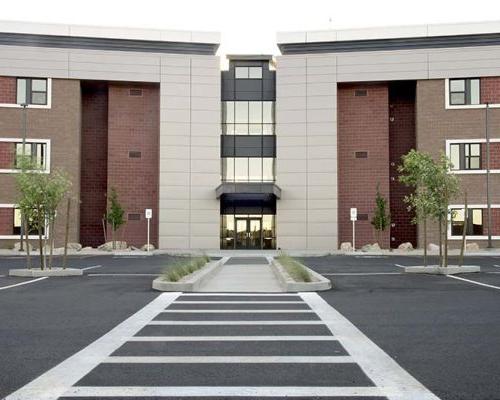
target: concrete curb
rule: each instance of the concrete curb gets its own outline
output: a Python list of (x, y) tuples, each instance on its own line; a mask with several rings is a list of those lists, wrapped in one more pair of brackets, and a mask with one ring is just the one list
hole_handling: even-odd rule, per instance
[(13, 269), (9, 270), (9, 276), (22, 277), (51, 277), (74, 276), (83, 276), (83, 270), (76, 268), (67, 268), (65, 269), (61, 268), (57, 268), (47, 269), (41, 270), (36, 268), (30, 269), (25, 268), (23, 269)]
[(155, 279), (152, 284), (152, 288), (159, 291), (176, 292), (192, 292), (196, 291), (205, 283), (212, 278), (218, 273), (222, 266), (228, 259), (227, 257), (216, 261), (209, 262), (199, 270), (189, 275), (185, 276), (176, 282), (171, 282), (164, 280), (161, 276)]
[(440, 267), (436, 265), (430, 266), (417, 266), (405, 267), (404, 269), (406, 273), (421, 274), (449, 275), (452, 275), (464, 273), (473, 273), (480, 272), (480, 266), (472, 266), (468, 265), (460, 267), (456, 265), (450, 265), (447, 267)]
[(289, 275), (281, 264), (273, 258), (269, 257), (269, 263), (272, 270), (276, 276), (284, 292), (301, 292), (322, 291), (332, 289), (332, 284), (330, 280), (319, 274), (302, 264), (309, 272), (313, 279), (313, 282), (297, 282)]

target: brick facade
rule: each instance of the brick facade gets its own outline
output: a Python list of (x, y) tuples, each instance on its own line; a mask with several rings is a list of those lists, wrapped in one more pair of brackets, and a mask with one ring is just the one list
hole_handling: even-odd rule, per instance
[(401, 243), (410, 242), (415, 246), (417, 245), (417, 232), (416, 225), (412, 224), (413, 213), (408, 212), (406, 204), (404, 202), (404, 197), (410, 194), (411, 190), (399, 182), (398, 175), (398, 167), (401, 163), (401, 157), (416, 147), (415, 128), (415, 81), (409, 81), (407, 82), (395, 82), (390, 84), (389, 89), (389, 147), (390, 169), (390, 198), (391, 228), (390, 232), (392, 248), (397, 248)]
[(80, 233), (80, 241), (83, 246), (98, 246), (104, 242), (102, 219), (106, 211), (107, 175), (108, 131), (108, 88), (107, 83), (94, 83), (82, 82), (82, 138), (81, 142), (82, 152), (81, 160), (82, 164), (81, 175)]
[[(80, 106), (80, 82), (76, 80), (52, 79), (52, 104), (50, 109), (43, 109), (27, 108), (27, 138), (51, 139), (51, 166), (52, 170), (59, 168), (65, 170), (72, 182), (71, 195), (77, 203), (80, 198), (80, 125), (81, 121)], [(21, 132), (22, 110), (18, 108), (0, 107), (0, 137), (15, 138), (22, 138)], [(0, 203), (7, 204), (15, 203), (16, 199), (15, 176), (11, 173), (0, 173)], [(59, 216), (55, 228), (56, 246), (63, 245), (66, 221), (65, 203), (59, 210)], [(74, 242), (79, 240), (79, 209), (74, 205), (70, 220), (70, 241)], [(19, 239), (11, 239), (13, 241), (5, 240), (0, 241), (1, 248), (10, 246)]]
[[(350, 220), (349, 211), (350, 207), (358, 207), (358, 216), (365, 214), (368, 219), (356, 221), (356, 246), (360, 247), (365, 244), (372, 243), (377, 240), (371, 222), (375, 206), (376, 186), (380, 183), (380, 190), (383, 196), (389, 201), (389, 94), (387, 83), (380, 84), (342, 84), (338, 86), (338, 151), (339, 243), (352, 241), (352, 224)], [(380, 246), (389, 247), (389, 229), (381, 235)], [(367, 158), (356, 158), (355, 152), (367, 152)], [(366, 96), (355, 96), (357, 90), (366, 91)]]
[[(129, 219), (118, 235), (131, 245), (140, 246), (146, 243), (147, 229), (147, 222), (144, 217), (144, 209), (153, 208), (153, 216), (151, 227), (151, 243), (158, 246), (158, 193), (159, 161), (159, 87), (155, 85), (141, 84), (128, 85), (110, 84), (109, 89), (108, 122), (108, 192), (113, 186), (117, 191), (119, 200), (126, 212), (127, 217), (131, 214), (139, 214), (139, 220)], [(137, 90), (131, 91), (131, 89), (138, 89), (143, 92), (139, 95)], [(135, 152), (131, 158), (130, 152)]]
[[(500, 170), (500, 142), (490, 142), (490, 168), (491, 170), (495, 169)], [(481, 148), (482, 169), (486, 169), (487, 167), (486, 157), (487, 151), (486, 152), (487, 147), (486, 143), (482, 143)]]
[(14, 213), (14, 209), (12, 208), (6, 208), (2, 207), (1, 209), (0, 207), (0, 235), (12, 235), (13, 233)]
[(500, 104), (500, 77), (484, 77), (480, 79), (480, 99), (482, 104), (488, 103), (493, 104)]
[(15, 148), (14, 143), (10, 142), (1, 142), (1, 138), (0, 140), (0, 169), (9, 169), (13, 168), (15, 160)]
[[(445, 87), (445, 80), (419, 80), (417, 84), (416, 118), (417, 124), (417, 149), (428, 153), (437, 158), (441, 152), (445, 151), (446, 139), (476, 139), (485, 137), (485, 109), (445, 109), (444, 105)], [(486, 204), (486, 174), (459, 174), (462, 189), (468, 189), (468, 204)], [(489, 132), (491, 138), (500, 138), (500, 109), (491, 108), (489, 112)], [(500, 187), (500, 174), (492, 174), (490, 179), (492, 190), (492, 204), (500, 204), (500, 191), (493, 189)], [(438, 243), (438, 227), (434, 223), (429, 223), (428, 241)], [(463, 194), (453, 200), (453, 204), (463, 204)], [(421, 225), (419, 231), (419, 242), (423, 241), (423, 233)], [(477, 241), (480, 245), (485, 246), (485, 241)], [(457, 241), (452, 241), (452, 246), (458, 246)]]
[(17, 81), (15, 77), (6, 77), (0, 76), (0, 104), (15, 104), (17, 100), (16, 96), (17, 86)]

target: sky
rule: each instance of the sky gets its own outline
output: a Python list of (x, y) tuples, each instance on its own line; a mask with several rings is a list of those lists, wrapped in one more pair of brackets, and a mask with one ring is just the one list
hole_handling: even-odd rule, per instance
[(186, 30), (218, 31), (222, 33), (222, 42), (218, 54), (280, 54), (274, 42), (277, 31), (340, 29), (379, 26), (392, 26), (436, 23), (471, 22), (500, 20), (500, 1), (430, 0), (374, 0), (370, 1), (348, 0), (278, 0), (139, 0), (37, 0), (3, 1), (1, 6), (0, 20), (51, 22), (58, 23)]

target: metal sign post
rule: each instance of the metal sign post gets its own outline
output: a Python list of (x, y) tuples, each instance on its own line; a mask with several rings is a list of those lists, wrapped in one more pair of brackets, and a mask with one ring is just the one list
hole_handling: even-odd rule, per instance
[(350, 218), (352, 222), (352, 243), (353, 251), (355, 251), (355, 223), (357, 219), (357, 208), (350, 208)]
[(152, 209), (145, 209), (145, 217), (147, 220), (147, 252), (151, 251), (150, 250), (150, 221), (152, 217)]

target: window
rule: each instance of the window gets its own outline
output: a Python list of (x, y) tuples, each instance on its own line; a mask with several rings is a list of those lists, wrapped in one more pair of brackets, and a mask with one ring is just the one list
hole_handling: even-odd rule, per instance
[(275, 118), (275, 103), (271, 101), (227, 101), (222, 103), (222, 133), (226, 135), (273, 135), (275, 130), (274, 126)]
[(260, 67), (235, 67), (235, 79), (262, 79), (262, 67), (258, 66)]
[(480, 81), (477, 77), (473, 79), (449, 79), (449, 101), (450, 105), (475, 105), (480, 104)]
[(23, 78), (17, 78), (17, 104), (47, 105), (47, 79)]
[(450, 145), (450, 158), (452, 165), (451, 170), (477, 170), (481, 169), (481, 143), (455, 143)]
[[(483, 235), (483, 209), (468, 209), (468, 213), (466, 235), (473, 236), (479, 236)], [(451, 217), (451, 236), (459, 236), (463, 235), (464, 221), (464, 209), (453, 209)]]
[[(14, 209), (13, 230), (12, 234), (15, 235), (20, 235), (21, 233), (21, 225), (22, 223), (21, 218), (21, 214), (20, 209), (16, 208)], [(38, 229), (35, 228), (33, 223), (31, 220), (28, 224), (29, 228), (29, 235), (38, 235)], [(45, 229), (46, 228), (42, 228), (42, 235), (44, 235)]]
[(274, 158), (232, 157), (222, 158), (222, 180), (225, 182), (273, 182), (275, 178), (274, 169)]
[[(48, 169), (47, 168), (47, 143), (34, 143), (26, 142), (24, 146), (24, 154), (31, 162), (35, 167), (44, 170)], [(22, 159), (23, 151), (23, 144), (18, 142), (15, 144), (16, 164), (15, 162), (16, 168), (21, 168), (20, 161)]]

